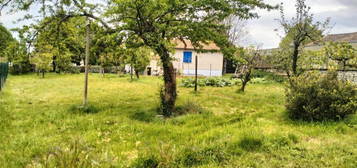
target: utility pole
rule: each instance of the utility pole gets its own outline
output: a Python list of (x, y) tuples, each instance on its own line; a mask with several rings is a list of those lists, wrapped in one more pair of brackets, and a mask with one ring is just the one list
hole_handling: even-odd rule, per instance
[(86, 34), (86, 41), (85, 58), (85, 76), (84, 89), (84, 93), (83, 106), (87, 106), (88, 102), (88, 81), (89, 65), (89, 58), (90, 52), (89, 54), (90, 44), (90, 22), (88, 18), (87, 17)]
[(198, 58), (196, 53), (195, 55), (195, 92), (197, 92), (198, 78)]

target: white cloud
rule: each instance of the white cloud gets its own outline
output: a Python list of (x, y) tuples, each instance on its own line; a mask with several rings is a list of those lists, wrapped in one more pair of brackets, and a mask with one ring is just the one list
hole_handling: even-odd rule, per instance
[[(317, 21), (322, 21), (330, 17), (331, 19), (331, 24), (335, 26), (333, 28), (330, 33), (336, 33), (357, 32), (357, 22), (355, 21), (357, 17), (357, 13), (355, 12), (357, 9), (357, 0), (307, 0), (307, 4), (311, 7), (311, 12), (314, 13), (315, 17)], [(272, 48), (277, 47), (280, 41), (280, 38), (274, 30), (275, 29), (279, 28), (279, 23), (275, 19), (280, 19), (280, 14), (278, 11), (274, 11), (268, 12), (259, 10), (260, 18), (256, 20), (249, 21), (248, 28), (253, 41), (256, 43), (264, 43), (263, 48)], [(286, 18), (292, 18), (295, 14), (295, 0), (271, 0), (267, 1), (270, 4), (278, 4), (282, 2), (284, 3), (284, 9)]]

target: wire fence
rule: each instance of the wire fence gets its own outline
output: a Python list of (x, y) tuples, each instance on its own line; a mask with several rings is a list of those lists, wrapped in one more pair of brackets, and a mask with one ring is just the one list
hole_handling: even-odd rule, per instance
[(8, 75), (9, 69), (9, 64), (7, 63), (0, 63), (0, 91), (3, 89)]

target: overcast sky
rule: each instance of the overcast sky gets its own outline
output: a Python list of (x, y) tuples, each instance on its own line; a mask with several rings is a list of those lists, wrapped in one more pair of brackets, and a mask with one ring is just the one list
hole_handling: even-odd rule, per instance
[[(330, 32), (334, 34), (335, 33), (342, 33), (357, 32), (357, 0), (307, 0), (307, 4), (311, 6), (311, 10), (315, 15), (316, 20), (321, 21), (325, 20), (327, 18), (331, 17), (331, 24), (333, 27)], [(275, 20), (280, 18), (280, 14), (278, 10), (268, 12), (259, 10), (258, 12), (261, 17), (257, 19), (249, 21), (247, 25), (247, 29), (249, 32), (249, 37), (246, 43), (249, 44), (262, 45), (262, 48), (272, 48), (277, 47), (280, 40), (279, 35), (273, 29), (280, 29), (278, 22)], [(17, 27), (27, 23), (23, 22), (15, 24), (13, 22), (24, 15), (24, 13), (18, 13), (11, 15), (4, 14), (0, 16), (0, 22), (9, 29)], [(266, 0), (264, 1), (270, 4), (280, 4), (282, 1), (284, 4), (284, 8), (287, 18), (292, 18), (295, 14), (295, 0)]]

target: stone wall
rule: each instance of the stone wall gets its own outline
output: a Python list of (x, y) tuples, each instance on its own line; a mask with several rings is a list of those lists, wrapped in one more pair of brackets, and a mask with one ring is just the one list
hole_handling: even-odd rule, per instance
[(354, 83), (357, 83), (357, 70), (353, 71), (346, 71), (342, 72), (344, 71), (339, 71), (338, 74), (339, 78), (342, 79), (348, 80)]

